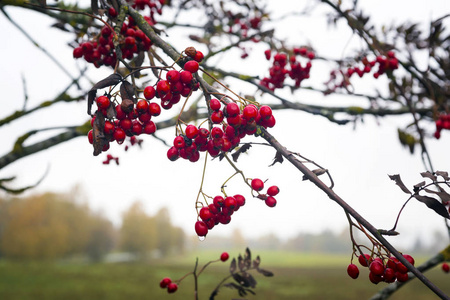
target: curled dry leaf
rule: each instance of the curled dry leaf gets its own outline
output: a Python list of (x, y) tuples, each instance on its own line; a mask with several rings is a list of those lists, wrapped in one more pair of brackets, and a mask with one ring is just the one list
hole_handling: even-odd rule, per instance
[(402, 181), (399, 174), (394, 174), (396, 175), (388, 175), (391, 180), (395, 181), (396, 184), (400, 187), (402, 191), (408, 194), (412, 194), (411, 193), (406, 187)]
[(446, 202), (450, 202), (450, 195), (446, 192), (443, 190), (439, 191), (435, 191), (428, 189), (423, 189), (428, 193), (430, 193), (438, 195), (441, 200), (441, 201)]
[(448, 211), (444, 205), (440, 202), (432, 197), (416, 194), (412, 195), (419, 201), (423, 203), (429, 208), (433, 210), (438, 214), (445, 218), (450, 219), (450, 216)]
[(137, 100), (135, 97), (135, 90), (132, 84), (127, 81), (123, 81), (120, 87), (120, 94), (123, 100), (124, 99), (128, 99), (132, 100), (134, 104), (138, 101)]
[(437, 177), (436, 179), (436, 176), (431, 173), (432, 172), (427, 171), (425, 172), (420, 173), (422, 177), (431, 179), (432, 181), (436, 181)]
[(246, 152), (247, 150), (251, 148), (251, 144), (250, 143), (246, 143), (239, 148), (231, 155), (232, 157), (234, 162), (237, 162), (238, 159), (241, 154)]
[(443, 177), (445, 181), (450, 181), (450, 177), (448, 176), (448, 172), (442, 171), (436, 171), (435, 174), (442, 177), (442, 179)]

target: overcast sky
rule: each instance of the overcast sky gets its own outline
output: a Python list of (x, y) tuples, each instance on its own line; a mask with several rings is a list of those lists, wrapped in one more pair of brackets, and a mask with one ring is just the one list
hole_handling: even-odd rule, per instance
[[(182, 161), (171, 162), (166, 159), (166, 148), (161, 142), (145, 136), (143, 149), (131, 148), (126, 154), (121, 147), (112, 146), (111, 153), (120, 156), (121, 166), (101, 164), (105, 156), (92, 157), (92, 148), (83, 137), (18, 161), (0, 171), (0, 177), (17, 176), (16, 187), (31, 184), (40, 178), (49, 165), (51, 169), (42, 184), (34, 191), (50, 191), (66, 192), (79, 183), (91, 207), (102, 211), (116, 223), (120, 222), (121, 213), (137, 200), (142, 201), (150, 215), (165, 206), (169, 208), (173, 221), (189, 233), (193, 233), (193, 225), (196, 219), (195, 200), (201, 180), (202, 164)], [(321, 117), (300, 112), (276, 111), (277, 125), (269, 131), (288, 149), (308, 157), (331, 171), (337, 193), (377, 227), (389, 229), (407, 196), (391, 182), (386, 174), (400, 174), (409, 187), (422, 180), (419, 174), (424, 170), (418, 151), (413, 155), (398, 142), (397, 127), (412, 121), (410, 116), (377, 119), (368, 117), (354, 125), (338, 126)], [(338, 232), (346, 227), (346, 218), (341, 209), (310, 183), (301, 180), (302, 175), (286, 162), (269, 168), (275, 153), (269, 147), (254, 147), (238, 164), (247, 177), (259, 177), (279, 186), (281, 190), (276, 208), (268, 208), (259, 200), (251, 199), (249, 190), (236, 178), (229, 183), (230, 190), (247, 197), (247, 205), (233, 215), (231, 224), (218, 226), (209, 234), (228, 234), (238, 227), (247, 237), (275, 233), (284, 238), (295, 236), (299, 232), (319, 232), (326, 229)], [(45, 100), (51, 99), (70, 82), (70, 78), (61, 71), (1, 14), (0, 19), (1, 61), (0, 84), (2, 88), (0, 118), (23, 106), (24, 92), (22, 75), (25, 79), (29, 99), (27, 106), (32, 107)], [(286, 18), (278, 24), (281, 35), (289, 38), (289, 45), (311, 44), (321, 56), (339, 58), (362, 44), (346, 30), (330, 31), (322, 12), (330, 10), (321, 7), (313, 13), (323, 18)], [(0, 128), (0, 155), (10, 150), (16, 137), (33, 128), (42, 128), (62, 125), (75, 125), (87, 120), (86, 103), (60, 104)], [(75, 77), (83, 63), (72, 60), (72, 50), (65, 45), (74, 37), (49, 28), (51, 21), (38, 14), (8, 7), (7, 12), (48, 51), (64, 64)], [(429, 21), (450, 11), (448, 1), (359, 1), (378, 22), (399, 24), (402, 20)], [(443, 220), (421, 203), (411, 202), (402, 215), (399, 228), (401, 242), (411, 242), (411, 236), (421, 235), (426, 240), (430, 238), (430, 231), (438, 230), (444, 232)], [(208, 162), (205, 192), (211, 195), (219, 194), (221, 184), (234, 172), (227, 163)], [(427, 144), (436, 169), (450, 170), (448, 151), (450, 147), (450, 132), (443, 132), (441, 140), (428, 139)], [(285, 90), (284, 95), (303, 102), (336, 105), (346, 103), (363, 106), (368, 105), (363, 99), (323, 97), (319, 94), (302, 90), (292, 96)], [(254, 45), (249, 59), (240, 64), (243, 73), (264, 75), (270, 65), (263, 58), (264, 45)], [(313, 67), (311, 77), (305, 84), (319, 86), (328, 76), (318, 62)], [(382, 89), (383, 80), (368, 79), (353, 82), (360, 90), (369, 91), (376, 87)], [(278, 17), (293, 9), (298, 2), (294, 1), (280, 7), (279, 2), (269, 1), (269, 7)], [(180, 32), (171, 33), (180, 49), (190, 45)], [(109, 74), (100, 70), (89, 71), (89, 77), (95, 81)], [(158, 136), (173, 139), (174, 130), (157, 131)], [(226, 56), (220, 58), (220, 66), (225, 68), (231, 64)], [(42, 135), (29, 140), (34, 142), (48, 135)]]

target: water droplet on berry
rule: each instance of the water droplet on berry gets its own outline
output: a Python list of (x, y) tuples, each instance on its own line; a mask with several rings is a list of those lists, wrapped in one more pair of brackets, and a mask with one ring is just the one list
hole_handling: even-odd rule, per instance
[(203, 242), (205, 240), (205, 236), (200, 236), (198, 237), (199, 241)]

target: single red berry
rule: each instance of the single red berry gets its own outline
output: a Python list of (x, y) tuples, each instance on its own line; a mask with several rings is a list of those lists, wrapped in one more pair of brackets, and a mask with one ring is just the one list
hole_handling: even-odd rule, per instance
[(199, 133), (199, 129), (194, 125), (190, 124), (192, 125), (188, 125), (185, 130), (186, 137), (190, 138), (188, 139), (193, 139), (197, 137)]
[(209, 104), (210, 108), (214, 111), (216, 111), (220, 110), (221, 106), (221, 104), (219, 100), (217, 99), (211, 99)]
[(146, 134), (153, 134), (156, 130), (156, 126), (154, 122), (153, 121), (149, 121), (145, 123), (144, 122), (143, 131)]
[(180, 74), (181, 73), (176, 70), (169, 70), (166, 75), (166, 79), (171, 83), (175, 83), (179, 81), (181, 76)]
[(143, 128), (142, 124), (141, 124), (137, 121), (133, 121), (132, 127), (131, 129), (134, 134), (139, 135), (143, 132)]
[(347, 273), (350, 277), (354, 279), (358, 278), (359, 274), (359, 271), (358, 267), (354, 264), (349, 264), (347, 269)]
[(395, 275), (397, 279), (398, 282), (404, 282), (408, 281), (409, 278), (408, 273), (406, 273), (396, 272)]
[(182, 83), (187, 84), (191, 83), (192, 79), (193, 81), (193, 76), (191, 72), (185, 71), (181, 71), (180, 74), (180, 79)]
[(203, 59), (204, 58), (204, 54), (200, 51), (197, 51), (194, 57), (194, 60), (200, 63)]
[(256, 178), (251, 181), (251, 186), (253, 190), (257, 191), (261, 191), (264, 187), (264, 182), (260, 179)]
[(390, 268), (386, 268), (386, 269), (383, 276), (384, 276), (384, 281), (388, 283), (391, 283), (395, 281), (396, 280), (395, 271), (394, 269)]
[(178, 159), (179, 157), (179, 153), (178, 149), (173, 146), (170, 148), (169, 149), (167, 153), (167, 156), (169, 160), (174, 161)]
[(212, 212), (210, 211), (209, 207), (203, 207), (200, 209), (199, 216), (203, 221), (206, 221), (212, 218), (213, 216)]
[(108, 135), (110, 135), (114, 133), (115, 128), (114, 124), (109, 121), (105, 121), (104, 129), (104, 133)]
[(448, 263), (444, 262), (442, 265), (442, 269), (445, 273), (449, 273), (450, 271), (450, 267)]
[(237, 204), (237, 202), (235, 198), (233, 197), (226, 197), (224, 201), (224, 206), (229, 208), (230, 210), (234, 210), (236, 208)]
[(262, 105), (259, 110), (259, 114), (260, 114), (262, 119), (269, 119), (272, 115), (272, 110), (269, 106), (265, 105)]
[(170, 283), (170, 285), (169, 283), (167, 287), (168, 289), (168, 293), (173, 293), (177, 291), (178, 287), (176, 283)]
[(169, 93), (171, 88), (169, 82), (166, 80), (162, 80), (158, 82), (157, 85), (156, 89), (158, 93), (162, 96), (167, 94)]
[(147, 101), (145, 100), (139, 100), (136, 105), (136, 110), (141, 114), (147, 112), (147, 111), (149, 107), (149, 105)]
[(396, 270), (399, 272), (404, 274), (408, 272), (408, 268), (403, 264), (401, 262), (397, 262), (396, 266)]
[(369, 269), (374, 275), (380, 276), (384, 274), (384, 272), (385, 268), (384, 268), (383, 264), (378, 261), (374, 261), (370, 264)]
[(156, 91), (154, 87), (152, 86), (148, 86), (144, 88), (144, 93), (143, 91), (145, 99), (149, 100), (153, 99), (156, 93)]
[(224, 198), (221, 196), (217, 196), (215, 197), (214, 197), (213, 201), (214, 205), (218, 208), (222, 207), (224, 204)]
[(211, 116), (210, 119), (211, 117), (211, 122), (215, 124), (219, 124), (223, 121), (224, 117), (224, 116), (221, 110), (212, 112)]
[(96, 101), (97, 105), (99, 109), (105, 109), (109, 107), (110, 103), (110, 101), (108, 97), (104, 96), (99, 96)]
[(265, 200), (265, 204), (270, 207), (275, 207), (277, 203), (276, 199), (274, 197), (270, 196), (268, 196)]
[(154, 102), (153, 102), (149, 104), (149, 112), (152, 116), (156, 116), (160, 115), (161, 111), (161, 109), (160, 105)]
[(161, 288), (165, 288), (172, 282), (170, 278), (166, 277), (167, 278), (163, 278), (160, 282), (160, 286)]
[(116, 10), (112, 7), (111, 6), (108, 10), (108, 15), (109, 13), (110, 17), (114, 17), (113, 18), (117, 16), (118, 14)]
[(121, 128), (116, 128), (113, 134), (114, 141), (115, 139), (119, 145), (120, 144), (125, 140), (126, 136), (126, 135), (125, 131)]
[(240, 112), (240, 108), (239, 107), (236, 103), (232, 102), (228, 103), (227, 102), (226, 108), (227, 116), (229, 117), (233, 117), (237, 116)]
[(229, 258), (229, 254), (227, 252), (223, 252), (220, 257), (220, 260), (224, 262), (228, 260)]
[(221, 128), (217, 127), (213, 127), (211, 130), (211, 137), (215, 139), (218, 139), (222, 137), (223, 135), (223, 130)]
[(239, 194), (237, 194), (233, 196), (235, 199), (238, 207), (240, 207), (244, 205), (245, 205), (245, 197)]
[(377, 284), (382, 281), (383, 281), (383, 277), (379, 275), (376, 275), (372, 272), (370, 272), (369, 275), (369, 279), (373, 284)]
[(173, 144), (175, 148), (180, 149), (185, 147), (185, 140), (183, 136), (176, 136), (174, 139)]
[(403, 257), (410, 263), (414, 266), (415, 262), (414, 258), (410, 255), (406, 254), (403, 254)]
[(93, 130), (90, 130), (88, 133), (88, 140), (90, 144), (93, 144)]
[(270, 60), (271, 56), (271, 51), (272, 50), (268, 49), (264, 51), (265, 58), (268, 60)]
[(184, 66), (184, 70), (189, 71), (187, 72), (193, 73), (197, 72), (199, 68), (199, 66), (198, 62), (194, 60), (189, 60), (191, 61), (186, 62)]
[(369, 254), (363, 254), (358, 257), (358, 260), (361, 265), (365, 267), (369, 267), (367, 266), (372, 262), (372, 258), (371, 257)]
[(270, 196), (276, 196), (279, 192), (280, 191), (278, 187), (276, 186), (272, 186), (267, 189), (267, 194)]
[(83, 49), (80, 47), (76, 47), (75, 49), (74, 47), (73, 53), (73, 57), (76, 58), (81, 58), (83, 55)]
[(201, 221), (197, 221), (195, 224), (195, 230), (196, 234), (200, 237), (202, 237), (206, 236), (208, 232), (208, 228), (205, 222)]
[(243, 112), (243, 117), (248, 121), (252, 121), (257, 117), (258, 113), (258, 112), (257, 108), (253, 105), (248, 105), (244, 107)]
[(312, 60), (313, 59), (315, 58), (315, 53), (313, 52), (308, 52), (307, 57)]

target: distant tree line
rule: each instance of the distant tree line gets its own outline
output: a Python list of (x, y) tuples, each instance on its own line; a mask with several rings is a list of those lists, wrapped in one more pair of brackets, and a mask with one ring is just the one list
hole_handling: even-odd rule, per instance
[(91, 210), (88, 205), (80, 203), (75, 198), (74, 194), (43, 193), (22, 198), (0, 198), (0, 258), (15, 259), (54, 259), (65, 258), (77, 255), (84, 255), (94, 261), (99, 261), (107, 254), (113, 251), (129, 252), (137, 258), (145, 258), (150, 254), (166, 255), (174, 251), (182, 251), (184, 247), (184, 234), (181, 228), (172, 226), (167, 209), (162, 209), (154, 216), (147, 215), (139, 201), (135, 203), (123, 214), (122, 225), (118, 229), (105, 217), (101, 214)]

